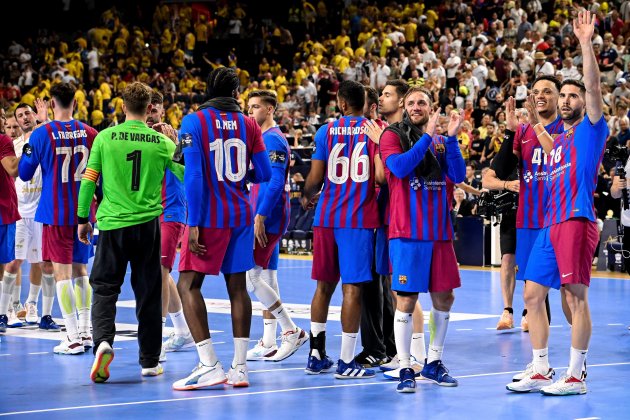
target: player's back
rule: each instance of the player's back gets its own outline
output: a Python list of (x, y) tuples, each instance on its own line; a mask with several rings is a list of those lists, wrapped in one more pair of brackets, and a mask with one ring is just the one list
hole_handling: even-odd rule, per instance
[(313, 155), (313, 160), (322, 160), (326, 162), (326, 170), (323, 189), (316, 210), (314, 226), (323, 227), (350, 228), (375, 228), (380, 226), (377, 205), (375, 197), (375, 178), (374, 157), (376, 153), (376, 145), (365, 135), (364, 124), (367, 120), (363, 117), (345, 116), (338, 120), (321, 127), (316, 134), (316, 149)]

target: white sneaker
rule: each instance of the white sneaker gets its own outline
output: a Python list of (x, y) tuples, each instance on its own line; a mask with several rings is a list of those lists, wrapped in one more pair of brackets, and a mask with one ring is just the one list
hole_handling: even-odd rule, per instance
[[(424, 365), (422, 365), (412, 358), (411, 367), (414, 371), (416, 380), (420, 380), (425, 379), (421, 376), (421, 372), (423, 369)], [(391, 370), (383, 372), (383, 376), (387, 379), (394, 380), (400, 380), (400, 374), (401, 368)]]
[(161, 350), (159, 358), (159, 362), (163, 362), (167, 361), (166, 351), (165, 349), (164, 342), (161, 347)]
[(37, 310), (37, 305), (33, 302), (27, 302), (25, 306), (26, 310), (26, 313), (25, 320), (27, 324), (36, 324), (39, 322), (39, 318)]
[(533, 368), (533, 362), (531, 362), (525, 367), (527, 368), (523, 371), (514, 375), (512, 379), (513, 382), (517, 382), (528, 376), (530, 376), (534, 373)]
[(58, 345), (54, 347), (53, 351), (57, 354), (64, 355), (72, 355), (81, 354), (85, 352), (85, 348), (83, 345), (81, 340), (79, 339), (75, 341), (70, 341), (70, 338), (66, 336)]
[(555, 373), (553, 369), (550, 368), (547, 374), (545, 375), (535, 372), (533, 368), (530, 374), (517, 382), (512, 382), (505, 386), (510, 391), (519, 393), (536, 392), (540, 391), (544, 387), (552, 384), (553, 382), (552, 378)]
[(16, 314), (17, 318), (21, 319), (19, 320), (24, 320), (26, 315), (26, 311), (25, 307), (20, 303), (22, 302), (15, 302), (10, 306), (12, 306)]
[(7, 323), (7, 327), (12, 328), (19, 328), (23, 326), (23, 322), (18, 318), (14, 309), (11, 305), (7, 312), (7, 316), (8, 320)]
[(82, 343), (85, 349), (87, 350), (93, 347), (94, 343), (93, 344), (93, 339), (89, 332), (80, 332), (79, 336)]
[(381, 371), (387, 371), (399, 369), (399, 360), (397, 355), (396, 355), (387, 363), (380, 365), (379, 367)]
[(227, 377), (227, 384), (236, 387), (249, 387), (248, 371), (248, 367), (244, 364), (240, 364), (235, 367), (231, 367), (228, 372)]
[(201, 363), (195, 368), (189, 376), (172, 384), (173, 389), (181, 391), (186, 390), (192, 390), (210, 387), (226, 383), (227, 379), (224, 371), (220, 362), (216, 362), (214, 366), (206, 366)]
[(560, 396), (584, 394), (587, 393), (587, 389), (585, 380), (578, 379), (565, 373), (559, 380), (552, 384), (541, 388), (540, 392), (544, 395), (555, 396)]
[(158, 363), (155, 367), (149, 368), (142, 368), (141, 372), (142, 376), (158, 376), (164, 373), (164, 369), (160, 363)]
[(162, 346), (165, 352), (173, 352), (178, 351), (182, 349), (191, 347), (195, 346), (194, 340), (190, 332), (185, 335), (178, 335), (173, 332), (165, 342), (163, 342)]
[(278, 352), (278, 348), (275, 343), (269, 347), (265, 347), (261, 338), (256, 345), (252, 349), (248, 350), (246, 360), (250, 361), (261, 360), (268, 360)]
[(100, 344), (96, 352), (94, 361), (91, 369), (91, 373), (90, 377), (93, 382), (100, 383), (106, 382), (110, 375), (109, 366), (114, 358), (114, 353), (112, 348), (107, 341), (100, 342)]
[(309, 340), (309, 335), (301, 328), (297, 327), (296, 331), (289, 330), (282, 334), (282, 340), (281, 345), (277, 352), (270, 360), (276, 362), (284, 360), (292, 355), (305, 343)]

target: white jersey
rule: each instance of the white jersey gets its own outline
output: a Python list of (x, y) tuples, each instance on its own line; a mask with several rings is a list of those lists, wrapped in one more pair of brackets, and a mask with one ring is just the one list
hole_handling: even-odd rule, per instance
[[(22, 181), (18, 176), (15, 181), (18, 202), (18, 209), (19, 213), (22, 218), (34, 218), (42, 192), (42, 181), (41, 168), (38, 167), (32, 179), (27, 182)], [(21, 157), (24, 144), (27, 142), (22, 135), (13, 141), (15, 150), (17, 157)]]

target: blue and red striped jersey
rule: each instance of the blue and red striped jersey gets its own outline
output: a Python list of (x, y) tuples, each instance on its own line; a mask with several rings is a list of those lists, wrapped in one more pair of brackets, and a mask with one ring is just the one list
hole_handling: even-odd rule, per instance
[(314, 226), (321, 227), (350, 228), (375, 228), (380, 226), (378, 211), (376, 200), (374, 156), (377, 152), (377, 147), (367, 136), (364, 131), (363, 126), (366, 119), (360, 116), (345, 116), (319, 128), (315, 136), (316, 148), (311, 159), (326, 161), (326, 171), (323, 189), (315, 211)]
[(246, 226), (253, 224), (253, 214), (247, 186), (249, 165), (256, 154), (266, 152), (258, 124), (252, 119), (239, 112), (229, 112), (209, 107), (184, 117), (179, 135), (186, 163), (186, 169), (184, 179), (188, 209), (187, 225), (211, 228), (226, 228)]
[(171, 222), (186, 223), (186, 200), (184, 186), (183, 182), (178, 179), (169, 169), (166, 169), (162, 185), (162, 200), (163, 212), (160, 218), (160, 222)]
[[(430, 241), (445, 240), (451, 240), (453, 236), (453, 229), (450, 214), (452, 207), (453, 194), (455, 182), (460, 180), (451, 180), (447, 175), (448, 168), (446, 153), (447, 146), (445, 137), (438, 135), (434, 136), (429, 146), (429, 150), (436, 156), (441, 168), (441, 176), (435, 179), (429, 180), (418, 178), (414, 172), (402, 179), (393, 174), (387, 163), (390, 156), (404, 153), (399, 137), (394, 131), (385, 131), (380, 140), (380, 148), (381, 156), (385, 165), (385, 172), (390, 193), (389, 239), (400, 238)], [(459, 147), (456, 139), (451, 147)]]
[[(543, 228), (545, 221), (545, 213), (548, 200), (548, 191), (546, 187), (547, 169), (548, 158), (538, 140), (531, 124), (526, 125), (520, 125), (515, 135), (513, 149), (519, 156), (519, 177), (520, 181), (519, 200), (516, 221), (516, 228)], [(554, 121), (545, 127), (546, 131), (554, 137), (564, 132), (564, 122), (559, 115)]]
[(609, 131), (606, 121), (603, 116), (593, 125), (586, 115), (582, 122), (564, 132), (554, 139), (554, 147), (548, 159), (548, 178), (549, 198), (545, 220), (545, 226), (550, 226), (574, 218), (582, 217), (595, 222), (594, 194), (597, 183), (597, 177)]
[(250, 199), (255, 214), (266, 216), (265, 223), (266, 232), (277, 234), (284, 234), (288, 226), (290, 215), (289, 180), (290, 158), (291, 150), (285, 137), (278, 127), (274, 126), (262, 133), (263, 140), (271, 163), (272, 171), (271, 181), (252, 185)]
[(94, 139), (98, 133), (95, 129), (77, 120), (68, 121), (51, 121), (33, 131), (29, 140), (30, 147), (25, 150), (20, 161), (18, 169), (20, 178), (24, 181), (30, 180), (38, 166), (41, 166), (43, 182), (42, 193), (35, 216), (35, 220), (45, 224), (59, 226), (69, 226), (77, 224), (77, 204), (82, 175), (85, 170)]
[[(0, 225), (11, 224), (20, 219), (20, 216), (18, 210), (18, 203), (14, 179), (0, 165)], [(15, 157), (14, 145), (12, 139), (4, 134), (0, 134), (0, 161), (7, 157)]]

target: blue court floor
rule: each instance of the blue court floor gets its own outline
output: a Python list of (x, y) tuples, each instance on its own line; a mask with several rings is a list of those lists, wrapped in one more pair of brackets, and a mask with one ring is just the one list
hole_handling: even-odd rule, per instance
[[(593, 335), (588, 357), (588, 394), (580, 396), (563, 397), (545, 397), (539, 394), (516, 395), (507, 392), (504, 385), (532, 359), (528, 335), (519, 329), (499, 334), (494, 327), (503, 308), (498, 271), (462, 269), (463, 287), (457, 291), (444, 352), (444, 362), (461, 384), (456, 388), (443, 388), (420, 380), (417, 394), (396, 394), (395, 385), (378, 374), (376, 378), (364, 380), (335, 380), (332, 374), (309, 376), (304, 373), (308, 351), (308, 343), (283, 363), (249, 362), (251, 387), (237, 390), (230, 388), (184, 392), (173, 391), (170, 384), (187, 375), (197, 362), (196, 350), (168, 354), (164, 375), (153, 378), (141, 378), (135, 334), (136, 326), (131, 288), (125, 284), (118, 308), (118, 333), (110, 380), (105, 384), (93, 384), (88, 377), (93, 355), (67, 356), (53, 355), (52, 350), (62, 333), (43, 333), (28, 329), (10, 330), (0, 343), (0, 416), (24, 416), (49, 419), (121, 418), (302, 419), (414, 418), (445, 419), (630, 419), (630, 333), (630, 282), (628, 278), (605, 278), (605, 273), (593, 279), (589, 293), (593, 322)], [(310, 278), (311, 261), (281, 259), (279, 274), (281, 294), (299, 326), (309, 330), (309, 306), (315, 284)], [(223, 278), (208, 277), (203, 288), (209, 310), (209, 320), (217, 353), (224, 366), (230, 365), (233, 350), (229, 309)], [(570, 328), (563, 317), (557, 291), (551, 291), (552, 323), (550, 343), (550, 360), (558, 378), (567, 366), (570, 346)], [(333, 297), (326, 349), (333, 359), (338, 359), (341, 333), (339, 318), (340, 290)], [(252, 322), (252, 343), (262, 335), (261, 311), (255, 310)], [(520, 323), (522, 284), (518, 283), (514, 307), (516, 324)], [(428, 295), (421, 298), (425, 311), (430, 309)], [(29, 292), (26, 275), (22, 298)], [(55, 304), (55, 318), (61, 317)]]

